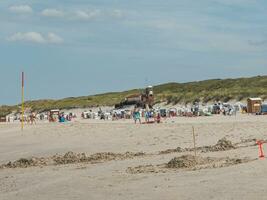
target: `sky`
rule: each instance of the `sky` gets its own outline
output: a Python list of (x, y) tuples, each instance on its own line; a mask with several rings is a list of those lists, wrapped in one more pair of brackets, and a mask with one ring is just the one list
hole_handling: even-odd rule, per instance
[(67, 97), (82, 96), (113, 91), (120, 91), (168, 82), (185, 82), (217, 78), (223, 78), (246, 77), (267, 74), (267, 0), (137, 0), (131, 1), (119, 0), (0, 0), (0, 104), (10, 105), (19, 103), (21, 90), (20, 85), (20, 72), (25, 71), (25, 100), (48, 99), (56, 99)]

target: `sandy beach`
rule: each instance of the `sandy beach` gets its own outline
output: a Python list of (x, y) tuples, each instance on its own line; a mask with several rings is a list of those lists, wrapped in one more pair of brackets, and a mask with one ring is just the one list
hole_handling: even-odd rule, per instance
[[(230, 117), (220, 116), (192, 118), (176, 118), (168, 119), (159, 124), (144, 125), (134, 124), (132, 120), (112, 121), (79, 120), (69, 123), (62, 124), (54, 123), (39, 123), (33, 126), (28, 124), (22, 133), (19, 124), (0, 124), (0, 200), (13, 199), (146, 199), (265, 199), (267, 178), (267, 163), (265, 159), (258, 159), (258, 147), (254, 142), (260, 139), (267, 140), (267, 116), (238, 115)], [(192, 126), (194, 126), (196, 134), (197, 157), (202, 162), (195, 163), (188, 160), (181, 166), (168, 167), (169, 161), (176, 157), (186, 159), (194, 155), (192, 133)], [(223, 138), (233, 145), (222, 149), (217, 142)], [(33, 162), (27, 162), (34, 156)], [(21, 159), (25, 158), (23, 164)]]
[(267, 200), (267, 55), (267, 1), (239, 0), (205, 0), (201, 1), (177, 0), (162, 1), (158, 0), (124, 1), (120, 0), (71, 0), (67, 1), (53, 0), (1, 0), (0, 5), (0, 50), (1, 54), (0, 67), (0, 200)]

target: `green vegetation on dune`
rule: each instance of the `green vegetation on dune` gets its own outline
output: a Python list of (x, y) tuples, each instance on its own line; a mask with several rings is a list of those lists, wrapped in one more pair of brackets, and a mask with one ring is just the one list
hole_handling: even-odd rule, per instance
[(118, 92), (101, 94), (89, 96), (77, 97), (72, 97), (59, 100), (45, 100), (29, 101), (25, 103), (25, 107), (29, 107), (33, 110), (42, 111), (44, 111), (57, 108), (58, 109), (62, 109), (83, 108), (87, 107), (104, 106), (112, 106), (118, 103), (126, 97), (131, 94), (139, 93), (141, 91), (137, 90), (130, 90), (132, 91)]
[(155, 88), (155, 93), (158, 94), (156, 98), (162, 100), (167, 99), (167, 101), (177, 103), (181, 102), (185, 103), (197, 101), (207, 102), (212, 101), (218, 101), (218, 100), (226, 102), (233, 100), (241, 101), (249, 97), (261, 97), (266, 100), (267, 96), (267, 76), (259, 76), (257, 77), (248, 78), (228, 79), (219, 79), (194, 82), (179, 84), (174, 83), (157, 86)]
[[(166, 101), (169, 103), (190, 103), (196, 101), (208, 102), (220, 100), (226, 102), (230, 100), (235, 100), (240, 101), (250, 97), (261, 97), (266, 100), (267, 96), (267, 76), (256, 76), (258, 77), (231, 79), (218, 79), (195, 82), (183, 83), (170, 83), (159, 85), (154, 87), (155, 99), (156, 102), (161, 102)], [(81, 97), (74, 97), (57, 100), (39, 100), (26, 102), (26, 107), (29, 107), (33, 110), (40, 111), (44, 111), (55, 108), (61, 109), (78, 108), (98, 106), (113, 106), (121, 101), (129, 95), (133, 94), (140, 93), (141, 89), (137, 89), (128, 91), (108, 93)], [(0, 115), (4, 115), (11, 112), (11, 110), (17, 109), (19, 106), (2, 106), (0, 109)]]
[(18, 106), (0, 106), (0, 117), (4, 117), (13, 111), (17, 110), (18, 108)]

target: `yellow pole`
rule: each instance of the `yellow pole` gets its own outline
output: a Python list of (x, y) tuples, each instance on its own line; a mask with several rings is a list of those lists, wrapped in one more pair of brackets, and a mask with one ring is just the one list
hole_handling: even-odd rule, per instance
[(24, 72), (22, 72), (22, 89), (21, 93), (22, 91), (22, 96), (21, 101), (22, 99), (21, 111), (22, 115), (21, 124), (21, 129), (23, 132), (24, 126)]

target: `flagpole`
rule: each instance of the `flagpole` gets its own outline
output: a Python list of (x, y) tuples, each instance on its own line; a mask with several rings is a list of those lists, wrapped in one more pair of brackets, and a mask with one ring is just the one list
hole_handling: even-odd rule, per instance
[(22, 116), (21, 123), (21, 129), (23, 132), (24, 126), (24, 72), (22, 72), (22, 77), (20, 78), (22, 78), (21, 93), (21, 102), (22, 100), (21, 109)]

